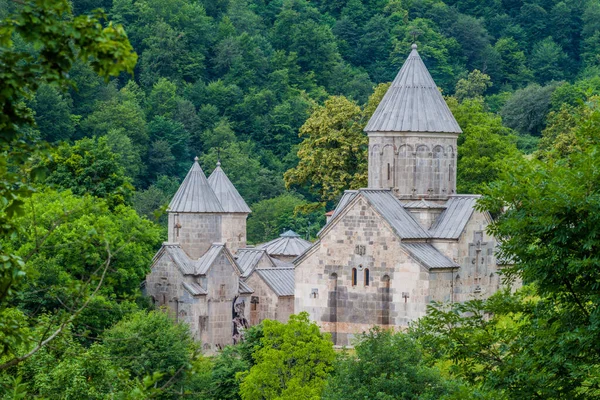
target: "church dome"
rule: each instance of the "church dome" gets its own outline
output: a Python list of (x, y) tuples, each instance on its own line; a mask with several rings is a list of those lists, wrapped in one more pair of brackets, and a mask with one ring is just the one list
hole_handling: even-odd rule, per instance
[(298, 234), (291, 230), (289, 230), (281, 234), (279, 238), (278, 238), (266, 243), (258, 245), (257, 248), (265, 250), (269, 255), (276, 256), (297, 256), (301, 254), (312, 245), (312, 243), (301, 238)]

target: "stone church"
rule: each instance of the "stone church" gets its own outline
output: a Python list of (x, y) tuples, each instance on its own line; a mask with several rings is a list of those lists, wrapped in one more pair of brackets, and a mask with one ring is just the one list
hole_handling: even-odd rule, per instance
[(156, 305), (169, 310), (176, 320), (186, 322), (207, 354), (242, 339), (244, 329), (265, 319), (287, 320), (290, 314), (305, 311), (340, 345), (350, 345), (353, 336), (377, 325), (399, 329), (406, 328), (409, 322), (423, 316), (430, 301), (463, 301), (476, 297), (486, 297), (498, 290), (500, 284), (494, 239), (486, 234), (486, 227), (491, 221), (490, 216), (474, 209), (478, 195), (456, 195), (457, 139), (461, 130), (414, 46), (411, 53), (365, 128), (369, 138), (368, 188), (345, 192), (313, 244), (291, 231), (270, 242), (253, 247), (246, 244), (246, 219), (251, 211), (218, 163), (208, 180), (196, 160), (168, 207), (168, 238), (156, 255), (144, 287)]
[(376, 325), (401, 329), (425, 314), (427, 305), (432, 301), (459, 302), (478, 297), (486, 297), (498, 290), (500, 283), (495, 255), (495, 239), (486, 234), (486, 227), (491, 221), (490, 215), (474, 209), (478, 195), (460, 195), (456, 193), (457, 139), (461, 130), (417, 51), (417, 46), (413, 45), (409, 56), (365, 128), (369, 139), (368, 154), (368, 188), (355, 191), (346, 191), (314, 244), (295, 261), (295, 312), (307, 311), (325, 332), (330, 332), (336, 345), (349, 345), (354, 335), (367, 331)]
[(218, 163), (208, 180), (196, 158), (189, 172), (168, 207), (168, 239), (154, 257), (150, 273), (146, 278), (144, 289), (156, 306), (168, 309), (176, 320), (187, 323), (194, 337), (202, 343), (203, 350), (209, 354), (242, 339), (244, 328), (268, 318), (286, 321), (294, 309), (294, 269), (289, 260), (294, 259), (312, 244), (292, 232), (287, 232), (277, 240), (255, 247), (246, 247), (246, 218), (251, 211)]

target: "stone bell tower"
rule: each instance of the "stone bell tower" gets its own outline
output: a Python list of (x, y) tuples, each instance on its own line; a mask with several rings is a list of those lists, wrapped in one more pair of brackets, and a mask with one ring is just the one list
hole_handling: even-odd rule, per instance
[(214, 243), (224, 244), (232, 253), (246, 246), (246, 219), (251, 211), (241, 196), (222, 169), (219, 161), (210, 177), (207, 179), (196, 157), (192, 166), (169, 205), (168, 210), (168, 243), (178, 243), (191, 259), (197, 259), (207, 252)]
[(222, 231), (221, 226), (221, 216), (224, 212), (222, 205), (211, 187), (196, 157), (192, 166), (169, 205), (168, 210), (168, 243), (179, 243), (184, 251), (193, 259), (198, 259), (215, 243), (221, 242)]
[(451, 112), (417, 51), (417, 45), (413, 43), (411, 52), (365, 128), (369, 138), (368, 187), (374, 189), (393, 189), (400, 199), (414, 199), (425, 198), (433, 200), (443, 200), (456, 193), (457, 138), (462, 131)]

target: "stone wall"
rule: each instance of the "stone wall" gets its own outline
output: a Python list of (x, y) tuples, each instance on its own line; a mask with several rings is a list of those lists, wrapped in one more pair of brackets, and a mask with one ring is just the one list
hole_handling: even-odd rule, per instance
[(164, 306), (169, 306), (181, 295), (181, 285), (183, 281), (183, 276), (175, 264), (166, 252), (163, 252), (153, 265), (151, 272), (146, 278), (146, 291), (157, 307)]
[[(182, 293), (179, 299), (177, 321), (180, 322), (187, 323), (190, 328), (190, 332), (196, 341), (204, 343), (208, 340), (206, 325), (208, 313), (208, 306), (207, 299), (205, 295), (192, 296), (188, 291), (182, 289)], [(189, 281), (193, 283), (194, 279), (190, 277)]]
[[(307, 311), (324, 331), (331, 332), (334, 342), (339, 345), (348, 345), (357, 333), (365, 332), (375, 325), (393, 326), (399, 329), (406, 327), (409, 321), (423, 316), (429, 299), (429, 287), (428, 272), (408, 256), (400, 246), (398, 238), (364, 198), (360, 197), (348, 206), (336, 223), (323, 232), (318, 246), (300, 260), (296, 266), (295, 312)], [(356, 269), (356, 285), (353, 285), (353, 269)], [(367, 268), (369, 277), (367, 286), (365, 282)]]
[(169, 213), (168, 220), (168, 243), (179, 243), (185, 252), (193, 259), (197, 259), (203, 255), (210, 247), (214, 243), (219, 243), (222, 239), (222, 215), (218, 214), (204, 213)]
[[(203, 342), (211, 345), (211, 350), (216, 350), (233, 343), (232, 335), (233, 329), (233, 303), (239, 292), (239, 276), (223, 251), (213, 263), (206, 275), (207, 281), (208, 323), (208, 331), (206, 336), (207, 340), (203, 340)], [(204, 346), (204, 350), (208, 350)]]
[(277, 320), (278, 296), (273, 291), (261, 278), (257, 273), (252, 273), (246, 282), (255, 292), (251, 295), (250, 306), (250, 316), (249, 320), (251, 325), (256, 325), (266, 319)]
[(427, 208), (429, 209), (422, 208), (424, 209), (408, 209), (412, 216), (425, 230), (429, 230), (435, 221), (441, 214), (445, 210), (441, 208), (437, 209), (433, 208)]
[(288, 255), (290, 256), (282, 255), (272, 255), (270, 256), (281, 261), (290, 263), (295, 259), (296, 259), (298, 255)]
[(475, 211), (466, 226), (462, 234), (458, 240), (437, 240), (433, 242), (434, 246), (451, 259), (460, 265), (458, 269), (450, 271), (438, 271), (435, 278), (432, 278), (432, 299), (442, 301), (451, 301), (462, 302), (477, 298), (486, 298), (497, 291), (502, 283), (498, 274), (498, 269), (494, 252), (496, 244), (495, 239), (486, 233), (487, 226), (491, 222), (487, 214)]
[(147, 295), (152, 298), (153, 302), (157, 308), (162, 308), (166, 311), (177, 321), (185, 322), (190, 326), (190, 330), (194, 338), (203, 341), (202, 332), (199, 327), (201, 317), (207, 315), (206, 296), (192, 296), (182, 286), (182, 282), (197, 282), (197, 279), (190, 276), (183, 276), (181, 272), (165, 251), (155, 262), (151, 272), (146, 278), (146, 287)]
[(278, 298), (276, 317), (277, 320), (283, 323), (287, 323), (289, 319), (290, 315), (295, 314), (294, 305), (294, 296), (284, 296)]
[(375, 189), (382, 188), (386, 189), (393, 188), (397, 189), (399, 196), (403, 198), (443, 198), (456, 193), (456, 148), (458, 135), (443, 133), (424, 133), (420, 134), (398, 133), (369, 133), (368, 187)]
[(224, 243), (231, 253), (235, 253), (238, 249), (246, 247), (246, 226), (247, 214), (239, 213), (222, 214), (222, 220), (221, 237), (219, 242)]

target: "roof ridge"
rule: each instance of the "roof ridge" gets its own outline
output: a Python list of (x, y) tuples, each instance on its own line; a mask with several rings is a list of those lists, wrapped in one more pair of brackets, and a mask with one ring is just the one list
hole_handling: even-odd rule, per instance
[(405, 243), (400, 243), (401, 247), (407, 251), (411, 257), (421, 264), (429, 269), (434, 268), (452, 268), (459, 267), (459, 265), (430, 243)]
[(432, 225), (429, 231), (433, 238), (444, 239), (458, 239), (464, 230), (465, 227), (475, 210), (474, 207), (474, 202), (477, 197), (471, 196), (459, 196), (457, 197), (451, 197), (446, 204), (447, 208), (443, 211)]
[(420, 56), (414, 45), (409, 55), (365, 127), (365, 132), (424, 132), (461, 133), (462, 131)]
[(250, 213), (251, 210), (221, 167), (219, 162), (207, 180), (215, 195), (224, 211), (224, 212), (239, 213)]
[(191, 212), (196, 213), (209, 212), (222, 213), (224, 210), (216, 195), (210, 185), (203, 171), (198, 162), (196, 157), (194, 162), (170, 203), (168, 207), (168, 212)]
[[(383, 204), (381, 200), (370, 197), (368, 192), (363, 192), (367, 195), (363, 195), (363, 196), (373, 208), (390, 227), (395, 234), (402, 239), (413, 239), (417, 238), (426, 239), (431, 237), (428, 231), (424, 229), (404, 207), (400, 201), (390, 192), (387, 195), (391, 197), (390, 201)], [(395, 205), (399, 207), (394, 209), (390, 208), (390, 205)], [(398, 217), (405, 220), (403, 221), (397, 221)], [(398, 210), (398, 214), (394, 212)]]

